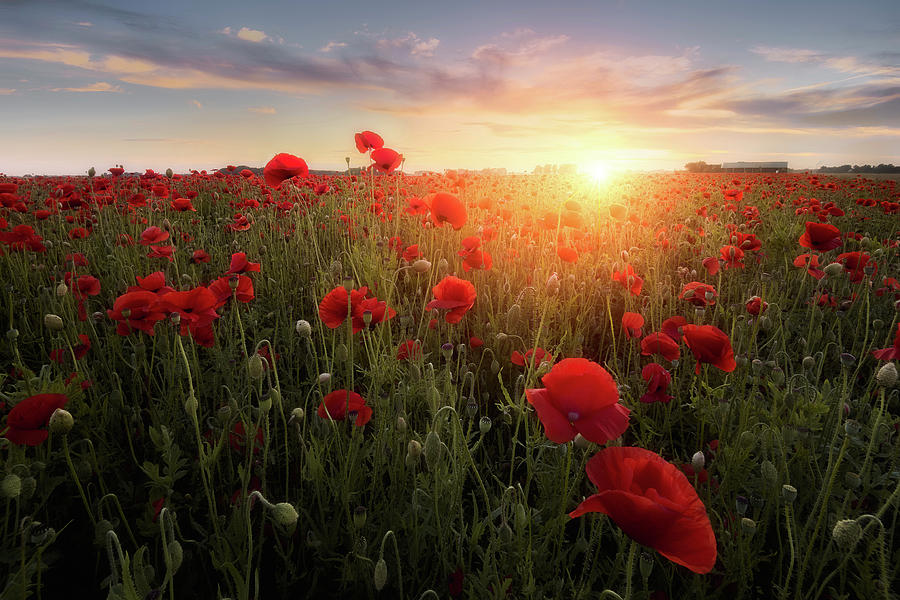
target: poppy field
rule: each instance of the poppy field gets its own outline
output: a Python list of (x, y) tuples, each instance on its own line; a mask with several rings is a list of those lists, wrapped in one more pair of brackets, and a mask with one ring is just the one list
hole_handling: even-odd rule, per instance
[(896, 365), (900, 355), (900, 191), (895, 180), (836, 177), (810, 173), (622, 174), (601, 182), (575, 174), (402, 173), (402, 156), (369, 131), (355, 135), (363, 171), (315, 175), (297, 155), (278, 154), (262, 169), (130, 173), (120, 166), (78, 177), (0, 177), (0, 316), (5, 322), (0, 358), (0, 599), (53, 598), (68, 594), (131, 600), (158, 598), (651, 598), (891, 599), (900, 587), (900, 392)]

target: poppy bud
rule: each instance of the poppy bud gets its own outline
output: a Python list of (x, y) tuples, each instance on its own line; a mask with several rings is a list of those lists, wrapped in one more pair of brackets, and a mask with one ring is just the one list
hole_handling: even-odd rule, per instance
[(749, 501), (745, 496), (738, 495), (735, 502), (736, 507), (737, 511), (740, 515), (744, 515), (749, 507)]
[(490, 368), (493, 375), (494, 373), (494, 375), (498, 374), (501, 368), (500, 363), (495, 359), (493, 359)]
[(705, 456), (702, 451), (696, 451), (692, 457), (691, 465), (696, 474), (704, 469), (705, 465)]
[(291, 410), (291, 415), (289, 421), (302, 421), (305, 417), (305, 410), (301, 407), (297, 407)]
[(44, 318), (44, 326), (53, 331), (60, 331), (64, 328), (64, 324), (62, 318), (55, 314), (46, 314)]
[(521, 308), (519, 304), (513, 304), (510, 308), (507, 313), (507, 325), (510, 329), (514, 329), (520, 322), (521, 318)]
[(67, 435), (74, 425), (74, 419), (70, 412), (60, 408), (56, 408), (49, 419), (48, 426), (50, 432), (56, 435)]
[(503, 343), (504, 342), (508, 339), (508, 335), (506, 333), (502, 332), (498, 332), (495, 336), (495, 340), (499, 343)]
[(165, 172), (166, 177), (170, 179), (174, 176), (174, 173), (172, 169), (171, 168), (167, 168), (167, 169)]
[(96, 170), (93, 166), (87, 171), (88, 177), (89, 177), (93, 178), (96, 174)]
[(422, 274), (428, 272), (432, 265), (430, 262), (424, 259), (417, 259), (412, 265), (412, 270), (418, 274)]
[(840, 353), (840, 361), (844, 367), (852, 367), (856, 361), (856, 357), (849, 353)]
[(849, 471), (845, 473), (844, 480), (847, 487), (851, 489), (855, 489), (859, 488), (861, 484), (861, 480), (860, 475), (854, 472)]
[(492, 426), (492, 420), (487, 416), (483, 416), (479, 421), (479, 430), (482, 435), (486, 435), (490, 430)]
[(589, 448), (590, 444), (589, 440), (587, 440), (584, 436), (579, 433), (577, 433), (574, 439), (574, 446), (580, 450), (585, 450)]
[(297, 321), (295, 325), (295, 329), (298, 335), (302, 338), (311, 338), (311, 326), (309, 322), (302, 319)]
[(18, 498), (22, 490), (22, 481), (20, 477), (14, 473), (8, 473), (0, 483), (0, 497), (7, 499), (13, 499)]
[(861, 426), (859, 422), (855, 420), (849, 419), (844, 423), (844, 427), (845, 433), (849, 436), (853, 437), (858, 436), (861, 430)]
[(802, 365), (804, 369), (811, 370), (816, 366), (816, 360), (811, 356), (807, 356), (803, 358)]
[(876, 375), (876, 379), (878, 384), (886, 388), (894, 387), (898, 379), (898, 372), (896, 367), (893, 362), (889, 362), (879, 369)]
[(406, 431), (407, 429), (407, 423), (404, 417), (403, 416), (399, 416), (398, 415), (396, 424), (397, 430), (401, 432), (401, 433)]
[(844, 267), (839, 263), (831, 263), (822, 270), (830, 277), (836, 277), (840, 275), (844, 271)]
[(251, 379), (257, 380), (262, 378), (264, 374), (264, 366), (262, 357), (257, 352), (249, 358), (247, 365), (248, 374)]
[(765, 460), (761, 465), (761, 473), (763, 479), (768, 486), (774, 486), (778, 480), (778, 476), (777, 469), (771, 461)]
[(169, 555), (172, 572), (173, 573), (177, 572), (183, 561), (183, 548), (177, 540), (172, 540), (167, 546), (167, 551)]
[(423, 451), (421, 443), (416, 440), (411, 440), (408, 444), (408, 451), (407, 456), (408, 460), (411, 456), (414, 459), (418, 459), (421, 455)]
[(56, 289), (56, 293), (57, 297), (64, 297), (68, 292), (68, 286), (64, 283), (62, 282), (57, 285)]
[(383, 588), (387, 581), (388, 575), (388, 571), (386, 561), (382, 558), (380, 558), (375, 565), (374, 574), (374, 583), (377, 591), (379, 591)]
[(453, 344), (449, 342), (442, 344), (441, 349), (442, 354), (446, 360), (450, 360), (452, 356), (453, 350)]
[(21, 483), (21, 494), (22, 498), (26, 499), (30, 499), (36, 490), (37, 482), (34, 477), (29, 476), (22, 478)]
[(271, 507), (271, 514), (274, 521), (279, 525), (290, 531), (292, 531), (296, 524), (298, 519), (298, 514), (292, 505), (286, 502), (280, 502)]
[(438, 434), (434, 429), (427, 434), (424, 449), (424, 453), (426, 460), (430, 467), (436, 463), (440, 456), (441, 450), (441, 441)]
[(560, 288), (560, 282), (557, 274), (554, 272), (550, 277), (547, 282), (546, 287), (547, 294), (551, 296), (555, 296), (559, 292)]
[(449, 268), (449, 264), (446, 258), (441, 258), (438, 264), (438, 271), (441, 276), (445, 275)]
[(832, 534), (834, 540), (843, 550), (852, 550), (862, 537), (862, 529), (859, 524), (855, 519), (845, 519), (837, 522), (834, 527)]
[(752, 537), (756, 532), (757, 526), (756, 522), (752, 519), (745, 517), (741, 519), (741, 523), (742, 529), (748, 536), (748, 537)]
[(786, 503), (791, 504), (796, 499), (797, 493), (797, 489), (793, 486), (785, 483), (782, 487), (782, 496)]
[(6, 332), (6, 337), (7, 339), (10, 343), (15, 342), (19, 334), (18, 330), (14, 328), (12, 328)]
[(652, 572), (654, 564), (654, 558), (652, 553), (645, 551), (641, 551), (639, 567), (642, 578), (646, 584), (647, 581)]
[(189, 415), (196, 415), (199, 407), (198, 399), (192, 394), (191, 394), (184, 403), (184, 408), (185, 412)]

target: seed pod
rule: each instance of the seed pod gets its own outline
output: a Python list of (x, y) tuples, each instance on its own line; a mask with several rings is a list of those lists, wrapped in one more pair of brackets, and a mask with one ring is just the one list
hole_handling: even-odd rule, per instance
[(388, 570), (386, 562), (383, 558), (380, 558), (375, 565), (374, 574), (374, 583), (377, 591), (379, 591), (383, 588), (387, 581), (388, 575)]
[(797, 494), (797, 489), (793, 486), (785, 483), (782, 487), (782, 496), (786, 503), (792, 504), (796, 498)]
[(64, 328), (64, 324), (62, 318), (55, 314), (46, 314), (44, 318), (44, 326), (53, 331), (60, 331)]

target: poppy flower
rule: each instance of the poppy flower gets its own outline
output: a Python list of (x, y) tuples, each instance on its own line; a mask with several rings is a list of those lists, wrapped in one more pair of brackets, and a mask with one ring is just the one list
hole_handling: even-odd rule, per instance
[(381, 147), (372, 151), (370, 157), (373, 161), (372, 166), (377, 170), (386, 174), (390, 174), (400, 166), (404, 157), (393, 149)]
[(422, 252), (419, 249), (417, 244), (413, 244), (405, 249), (401, 254), (401, 258), (411, 263), (421, 256), (422, 256)]
[(467, 218), (467, 214), (465, 206), (455, 195), (445, 192), (437, 192), (439, 193), (430, 194), (423, 199), (429, 207), (434, 225), (441, 228), (445, 222), (449, 223), (455, 230), (459, 230), (466, 222)]
[(873, 276), (877, 271), (877, 265), (874, 261), (870, 261), (871, 257), (868, 253), (859, 251), (845, 253), (839, 254), (836, 258), (836, 262), (843, 265), (844, 271), (849, 274), (849, 280), (853, 283), (859, 283), (863, 281), (867, 265)]
[[(396, 317), (396, 311), (387, 307), (385, 302), (367, 297), (369, 288), (363, 287), (358, 290), (350, 290), (349, 295), (349, 313), (351, 318), (352, 330), (354, 334), (366, 328), (368, 318), (368, 325), (372, 326), (384, 320)], [(319, 305), (319, 317), (325, 325), (332, 329), (339, 327), (346, 319), (348, 315), (348, 291), (342, 286), (337, 286), (323, 298)]]
[(120, 167), (113, 167), (108, 169), (108, 170), (113, 177), (117, 177), (122, 175), (124, 172), (124, 168)]
[(682, 326), (688, 323), (687, 319), (684, 317), (679, 315), (675, 315), (663, 321), (661, 328), (661, 331), (677, 342), (680, 342), (682, 337), (680, 329)]
[(19, 445), (36, 446), (45, 441), (49, 435), (49, 431), (45, 429), (54, 411), (63, 408), (67, 403), (69, 399), (66, 395), (55, 393), (44, 393), (30, 396), (17, 403), (10, 412), (7, 418), (7, 424), (8, 428), (5, 436), (11, 443)]
[(714, 305), (717, 293), (712, 285), (694, 281), (685, 284), (678, 298), (686, 300), (695, 306), (703, 308)]
[(802, 254), (793, 259), (793, 265), (796, 267), (806, 267), (809, 274), (818, 280), (822, 279), (825, 274), (823, 270), (819, 268), (819, 257), (815, 254)]
[(174, 261), (174, 252), (176, 251), (176, 247), (169, 245), (166, 246), (152, 245), (147, 255), (148, 258), (165, 258), (172, 262)]
[(629, 312), (625, 312), (622, 317), (622, 328), (625, 330), (627, 338), (639, 338), (642, 334), (642, 328), (645, 322), (643, 316), (637, 313)]
[(421, 346), (417, 340), (407, 340), (398, 346), (397, 355), (396, 354), (397, 360), (417, 360), (421, 359), (423, 355)]
[(96, 277), (89, 275), (84, 275), (77, 278), (74, 288), (73, 286), (73, 295), (77, 298), (81, 299), (88, 295), (95, 296), (99, 294), (101, 290), (101, 286), (99, 281)]
[(602, 450), (589, 460), (586, 469), (589, 479), (598, 489), (597, 493), (584, 500), (569, 516), (575, 518), (589, 512), (600, 512), (609, 516), (627, 535), (640, 544), (651, 547), (670, 560), (700, 574), (709, 573), (715, 564), (717, 555), (716, 541), (706, 509), (693, 486), (679, 469), (652, 451), (635, 447), (609, 447)]
[(383, 148), (385, 142), (381, 136), (371, 131), (366, 130), (360, 133), (355, 133), (355, 142), (357, 149), (360, 153), (365, 153), (370, 150)]
[(666, 394), (667, 388), (671, 381), (671, 374), (663, 367), (656, 363), (650, 363), (642, 369), (641, 376), (644, 381), (648, 382), (648, 387), (647, 391), (639, 400), (644, 403), (656, 403), (654, 402), (668, 403), (673, 397)]
[(191, 257), (190, 262), (195, 264), (202, 263), (209, 263), (211, 259), (210, 255), (206, 251), (202, 249), (198, 249), (193, 252)]
[(881, 361), (887, 361), (896, 359), (900, 359), (900, 323), (898, 323), (896, 333), (893, 342), (893, 346), (883, 349), (872, 351), (872, 355), (877, 359)]
[(148, 291), (136, 291), (123, 294), (115, 300), (113, 309), (106, 311), (109, 318), (118, 322), (116, 331), (118, 335), (128, 335), (135, 329), (143, 331), (149, 335), (154, 335), (154, 327), (156, 323), (166, 317), (166, 311), (159, 306), (157, 293)]
[(599, 444), (603, 444), (622, 435), (628, 426), (629, 409), (618, 403), (619, 398), (618, 389), (611, 375), (598, 364), (583, 358), (567, 358), (556, 364), (542, 379), (545, 389), (526, 389), (526, 396), (529, 403), (533, 405), (544, 427), (547, 438), (556, 443), (563, 443), (573, 440), (578, 433), (588, 440)]
[(537, 348), (535, 352), (534, 348), (530, 349), (523, 355), (518, 351), (513, 351), (510, 359), (512, 363), (523, 367), (527, 364), (532, 365), (546, 362), (553, 363), (553, 356), (545, 351), (543, 348)]
[[(245, 448), (248, 437), (247, 432), (242, 421), (237, 421), (229, 434), (229, 444), (232, 450), (237, 453), (243, 453)], [(264, 433), (262, 427), (256, 427), (251, 424), (251, 430), (255, 430), (255, 435), (252, 436), (251, 443), (252, 453), (257, 455), (264, 444)]]
[(159, 244), (170, 238), (170, 233), (156, 226), (148, 226), (141, 234), (141, 244), (147, 246)]
[(260, 263), (253, 263), (248, 261), (246, 254), (242, 252), (232, 254), (229, 270), (225, 273), (226, 275), (235, 274), (240, 274), (248, 272), (260, 272)]
[(576, 250), (572, 248), (564, 247), (560, 247), (556, 249), (558, 257), (565, 262), (576, 263), (578, 259), (578, 254)]
[(617, 281), (626, 289), (630, 291), (632, 295), (638, 296), (641, 292), (643, 283), (643, 279), (636, 275), (633, 268), (630, 264), (627, 264), (623, 271), (617, 271), (613, 272), (612, 277), (613, 281)]
[(165, 274), (161, 271), (157, 271), (145, 277), (136, 276), (138, 286), (129, 286), (126, 292), (149, 291), (159, 295), (173, 291), (176, 291), (171, 287), (166, 285), (165, 278)]
[(372, 411), (371, 407), (365, 405), (366, 400), (359, 394), (345, 389), (341, 389), (332, 392), (325, 396), (317, 411), (318, 416), (325, 419), (330, 418), (334, 420), (342, 420), (346, 418), (349, 413), (351, 415), (356, 414), (355, 426), (361, 427), (368, 423), (372, 415)]
[(744, 251), (737, 247), (732, 245), (725, 245), (720, 250), (720, 257), (723, 263), (726, 268), (744, 268), (744, 265), (742, 261), (744, 256)]
[(255, 295), (252, 281), (250, 277), (243, 275), (236, 275), (228, 276), (226, 275), (215, 280), (208, 285), (208, 289), (216, 296), (217, 302), (217, 307), (223, 306), (229, 300), (233, 297), (243, 303), (248, 303), (254, 299)]
[(436, 298), (426, 305), (426, 310), (439, 309), (450, 309), (445, 316), (446, 323), (457, 324), (469, 309), (473, 308), (476, 298), (476, 290), (472, 283), (448, 274), (431, 290)]
[(191, 200), (187, 198), (183, 198), (179, 197), (170, 202), (170, 207), (174, 210), (179, 212), (183, 212), (190, 211), (196, 212), (196, 210), (192, 204)]
[(702, 264), (707, 271), (710, 276), (714, 276), (718, 273), (720, 268), (720, 264), (718, 259), (714, 257), (708, 257), (703, 259)]
[(708, 363), (726, 372), (733, 372), (736, 365), (730, 340), (724, 332), (712, 325), (697, 325), (687, 324), (682, 327), (683, 339), (698, 361), (694, 372), (699, 374), (701, 363)]
[(469, 339), (469, 345), (474, 349), (480, 348), (484, 346), (484, 341), (480, 338), (476, 336), (471, 336)]
[(191, 290), (170, 292), (159, 297), (159, 308), (166, 313), (177, 313), (181, 316), (180, 329), (181, 335), (187, 335), (189, 328), (204, 328), (220, 317), (215, 310), (218, 305), (218, 299), (207, 287), (199, 286)]
[(677, 342), (664, 332), (657, 332), (647, 335), (641, 342), (641, 354), (646, 356), (658, 354), (667, 360), (672, 361), (677, 360), (680, 356), (680, 349)]
[(305, 177), (309, 172), (307, 164), (303, 159), (287, 153), (280, 153), (276, 155), (265, 165), (263, 173), (265, 181), (267, 185), (276, 189), (280, 188), (283, 181), (296, 176), (300, 176)]
[(760, 296), (753, 296), (745, 304), (747, 312), (753, 316), (757, 316), (765, 312), (768, 306), (768, 303), (761, 300)]
[(799, 239), (799, 244), (804, 247), (823, 252), (836, 248), (842, 245), (841, 234), (837, 227), (830, 224), (817, 222), (807, 221), (805, 224), (805, 231)]

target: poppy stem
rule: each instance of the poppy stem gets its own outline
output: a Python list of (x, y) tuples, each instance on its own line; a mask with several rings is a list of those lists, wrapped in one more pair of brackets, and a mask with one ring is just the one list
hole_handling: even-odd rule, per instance
[(96, 527), (96, 520), (90, 506), (72, 461), (69, 449), (67, 434), (63, 434), (63, 448), (66, 462), (85, 507), (92, 524), (92, 525)]

